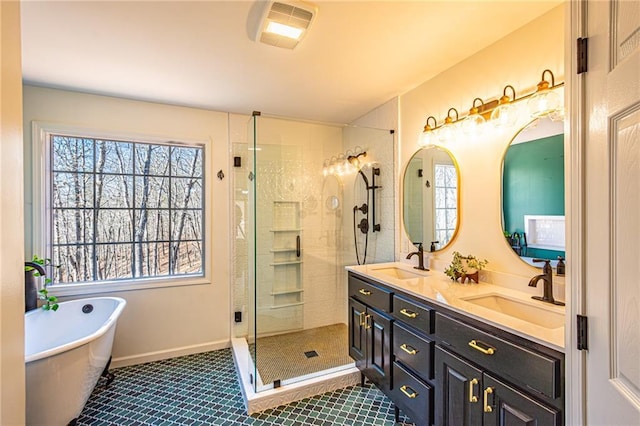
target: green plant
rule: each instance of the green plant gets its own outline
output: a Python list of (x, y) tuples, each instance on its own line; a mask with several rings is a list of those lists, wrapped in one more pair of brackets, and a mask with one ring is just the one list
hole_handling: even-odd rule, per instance
[(452, 262), (444, 272), (448, 276), (453, 280), (455, 280), (460, 277), (469, 274), (469, 270), (467, 268), (478, 271), (483, 269), (488, 263), (487, 259), (481, 260), (472, 255), (462, 256), (460, 252), (454, 251)]
[(513, 235), (509, 232), (505, 230), (504, 229), (503, 233), (506, 239), (507, 238), (511, 238), (512, 236)]
[[(44, 276), (44, 281), (43, 288), (38, 291), (39, 294), (38, 299), (45, 301), (41, 308), (44, 310), (49, 310), (56, 311), (59, 307), (57, 302), (58, 300), (56, 296), (50, 296), (47, 287), (53, 280), (45, 274), (41, 274), (38, 270), (31, 266), (25, 265), (25, 272), (32, 271), (33, 275), (37, 277)], [(36, 255), (30, 261), (41, 266), (45, 270), (53, 268), (59, 268), (61, 265), (54, 265), (50, 258), (42, 258)]]

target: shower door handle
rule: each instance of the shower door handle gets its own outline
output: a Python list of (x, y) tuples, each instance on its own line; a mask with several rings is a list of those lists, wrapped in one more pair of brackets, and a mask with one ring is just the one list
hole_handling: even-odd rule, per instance
[(299, 259), (301, 256), (301, 242), (300, 235), (297, 235), (296, 238), (296, 255)]

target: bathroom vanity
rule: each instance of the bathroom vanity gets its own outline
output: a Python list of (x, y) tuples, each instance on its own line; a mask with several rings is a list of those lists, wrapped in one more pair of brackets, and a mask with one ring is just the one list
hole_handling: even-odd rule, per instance
[(436, 271), (422, 272), (400, 263), (349, 267), (349, 350), (363, 376), (376, 385), (417, 425), (564, 425), (564, 309), (532, 300), (529, 294), (487, 284), (461, 284)]

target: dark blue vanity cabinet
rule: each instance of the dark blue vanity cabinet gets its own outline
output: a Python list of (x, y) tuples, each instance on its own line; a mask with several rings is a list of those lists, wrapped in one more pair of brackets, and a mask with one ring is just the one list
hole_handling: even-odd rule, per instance
[(353, 272), (349, 272), (349, 328), (350, 354), (363, 374), (392, 400), (396, 406), (417, 425), (479, 426), (486, 425), (514, 426), (518, 425), (559, 426), (564, 424), (564, 355), (543, 345), (535, 343), (421, 298), (413, 296)]
[(391, 354), (392, 318), (388, 315), (391, 305), (391, 294), (389, 290), (350, 276), (349, 287), (349, 354), (355, 361), (357, 366), (366, 377), (380, 389), (386, 392), (390, 390), (392, 370), (392, 359)]

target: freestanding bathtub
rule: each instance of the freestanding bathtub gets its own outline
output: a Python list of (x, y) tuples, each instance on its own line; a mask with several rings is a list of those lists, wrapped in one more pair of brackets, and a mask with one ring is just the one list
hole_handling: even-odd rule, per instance
[(25, 313), (26, 410), (26, 425), (67, 425), (78, 417), (110, 358), (117, 320), (126, 304), (124, 299), (116, 297), (98, 297), (75, 300), (59, 303), (59, 308), (56, 312), (37, 309)]

